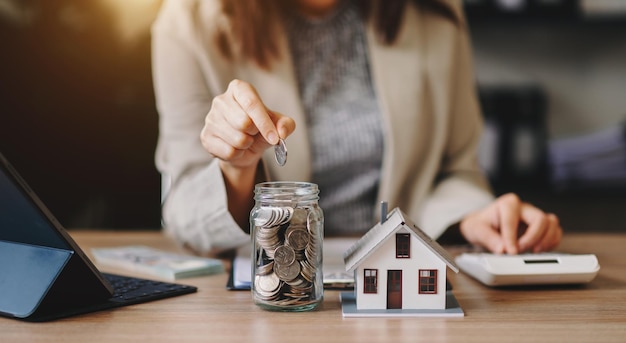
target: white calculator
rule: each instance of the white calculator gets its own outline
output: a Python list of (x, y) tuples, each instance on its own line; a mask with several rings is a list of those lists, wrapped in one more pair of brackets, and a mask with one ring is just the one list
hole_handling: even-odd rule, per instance
[(501, 255), (489, 253), (464, 253), (456, 257), (455, 261), (462, 271), (486, 285), (491, 286), (539, 285), (556, 284), (579, 284), (591, 282), (598, 273), (600, 266), (595, 255), (591, 254), (574, 254), (550, 253), (507, 255)]

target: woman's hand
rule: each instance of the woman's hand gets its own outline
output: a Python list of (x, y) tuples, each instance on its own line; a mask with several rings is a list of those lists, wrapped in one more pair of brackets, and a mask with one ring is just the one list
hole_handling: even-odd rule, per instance
[(510, 193), (501, 196), (484, 209), (473, 213), (464, 218), (460, 224), (460, 232), (470, 243), (479, 245), (495, 253), (515, 254), (525, 252), (537, 253), (552, 250), (558, 246), (562, 237), (562, 229), (556, 215), (544, 212), (530, 204), (521, 201), (515, 194)]
[(239, 80), (232, 80), (225, 93), (215, 97), (210, 110), (205, 119), (205, 125), (201, 132), (201, 140), (204, 148), (213, 155), (223, 161), (222, 165), (231, 168), (244, 168), (255, 167), (267, 148), (278, 143), (279, 139), (288, 137), (295, 129), (295, 121), (291, 118), (267, 109), (253, 86), (246, 82)]
[(244, 229), (248, 227), (248, 216), (253, 203), (253, 191), (256, 180), (256, 170), (264, 151), (271, 146), (277, 144), (280, 138), (287, 138), (295, 129), (295, 121), (291, 118), (267, 109), (253, 86), (246, 82), (238, 80), (232, 80), (225, 93), (215, 97), (210, 110), (205, 119), (205, 123), (200, 136), (203, 147), (210, 153), (220, 160), (219, 165), (223, 175), (228, 199), (228, 208), (236, 222)]

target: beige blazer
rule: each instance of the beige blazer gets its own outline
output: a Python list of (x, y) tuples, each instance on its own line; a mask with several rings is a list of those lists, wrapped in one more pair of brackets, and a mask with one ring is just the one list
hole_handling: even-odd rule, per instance
[[(486, 181), (477, 164), (476, 152), (481, 133), (482, 121), (475, 91), (468, 34), (463, 22), (460, 26), (439, 15), (412, 6), (406, 12), (397, 42), (391, 46), (379, 44), (371, 23), (367, 23), (367, 38), (374, 88), (382, 111), (385, 140), (385, 149), (378, 201), (388, 201), (390, 208), (399, 207), (432, 237), (437, 237), (448, 227), (470, 212), (483, 207), (493, 200)], [(232, 79), (242, 79), (254, 85), (268, 108), (293, 117), (298, 128), (287, 140), (290, 161), (282, 168), (273, 163), (265, 164), (271, 180), (309, 181), (311, 169), (306, 123), (285, 36), (281, 42), (280, 53), (283, 58), (268, 72), (247, 61), (226, 61), (212, 44), (215, 30), (228, 24), (219, 11), (218, 1), (186, 0), (166, 0), (153, 28), (153, 63), (155, 90), (160, 118), (160, 132), (156, 154), (156, 165), (169, 183), (169, 190), (164, 203), (163, 216), (166, 231), (193, 248), (202, 252), (228, 249), (249, 241), (249, 237), (238, 227), (227, 210), (225, 189), (217, 163), (201, 146), (199, 135), (214, 96), (223, 93)], [(460, 1), (449, 0), (462, 18)], [(265, 160), (272, 161), (272, 152), (268, 150)]]

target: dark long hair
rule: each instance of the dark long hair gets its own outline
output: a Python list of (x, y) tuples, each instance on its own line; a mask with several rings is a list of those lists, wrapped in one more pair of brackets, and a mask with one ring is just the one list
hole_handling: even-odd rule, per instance
[[(243, 57), (252, 60), (265, 69), (269, 69), (271, 62), (279, 57), (278, 41), (277, 36), (281, 19), (294, 11), (294, 0), (222, 0), (222, 10), (229, 19), (231, 27), (233, 38), (238, 45)], [(458, 25), (461, 20), (450, 6), (438, 0), (383, 0), (378, 2), (375, 17), (375, 26), (379, 39), (386, 44), (393, 44), (398, 34), (404, 9), (410, 2), (442, 15)], [(222, 54), (228, 58), (233, 59), (233, 48), (225, 32), (217, 32), (216, 42)], [(367, 18), (372, 10), (374, 0), (359, 0), (358, 2), (363, 18)]]

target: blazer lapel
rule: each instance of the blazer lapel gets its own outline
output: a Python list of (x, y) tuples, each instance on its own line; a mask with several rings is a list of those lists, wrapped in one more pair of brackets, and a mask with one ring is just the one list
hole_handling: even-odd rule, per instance
[[(367, 27), (368, 41), (373, 82), (383, 119), (385, 134), (385, 150), (379, 194), (379, 201), (392, 199), (398, 199), (403, 187), (402, 180), (390, 175), (401, 176), (410, 171), (412, 165), (415, 161), (414, 157), (419, 133), (417, 129), (424, 105), (422, 95), (424, 91), (425, 73), (425, 54), (421, 54), (425, 48), (422, 35), (424, 35), (419, 24), (419, 12), (412, 10), (406, 10), (401, 29), (395, 43), (390, 46), (379, 43), (371, 17)], [(398, 204), (389, 203), (392, 208)]]

